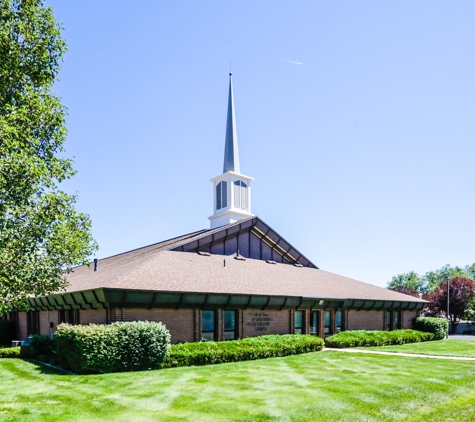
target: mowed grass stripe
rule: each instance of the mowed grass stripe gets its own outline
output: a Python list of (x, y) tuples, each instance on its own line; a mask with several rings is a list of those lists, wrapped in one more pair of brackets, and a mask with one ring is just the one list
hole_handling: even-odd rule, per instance
[(443, 356), (466, 357), (475, 358), (475, 341), (469, 340), (444, 340), (429, 342), (407, 344), (396, 346), (361, 347), (357, 349), (366, 350), (373, 350), (400, 353), (407, 353), (431, 355)]
[[(39, 421), (91, 421), (95, 420), (138, 421), (362, 421), (434, 420), (441, 408), (446, 410), (445, 420), (470, 420), (475, 382), (475, 365), (471, 362), (447, 361), (374, 355), (328, 352), (202, 367), (176, 368), (158, 371), (82, 376), (75, 376), (44, 373), (42, 368), (32, 363), (13, 359), (0, 360), (0, 420)], [(468, 412), (459, 411), (460, 406)]]

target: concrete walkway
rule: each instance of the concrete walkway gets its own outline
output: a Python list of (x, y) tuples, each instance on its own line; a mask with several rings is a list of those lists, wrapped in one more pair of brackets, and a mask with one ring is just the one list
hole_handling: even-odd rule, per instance
[(349, 348), (345, 349), (329, 348), (324, 347), (321, 351), (332, 351), (350, 353), (357, 353), (370, 354), (383, 355), (400, 356), (418, 358), (442, 359), (445, 360), (468, 361), (475, 361), (475, 357), (467, 357), (445, 356), (432, 355), (418, 354), (402, 353), (394, 352), (387, 352), (370, 350), (366, 350)]
[(470, 340), (474, 341), (475, 339), (475, 335), (463, 335), (453, 334), (455, 335), (450, 334), (448, 339), (451, 340)]

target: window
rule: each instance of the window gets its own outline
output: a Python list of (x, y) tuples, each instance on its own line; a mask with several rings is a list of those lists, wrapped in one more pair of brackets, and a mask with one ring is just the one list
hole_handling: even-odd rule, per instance
[(332, 334), (331, 325), (331, 311), (324, 311), (324, 334), (325, 336), (330, 335)]
[(342, 311), (336, 311), (335, 314), (335, 323), (336, 333), (337, 333), (341, 332), (343, 328), (343, 323), (342, 325), (343, 320)]
[(319, 317), (319, 312), (317, 311), (311, 311), (310, 314), (310, 319), (309, 334), (316, 335), (318, 335)]
[(31, 311), (27, 312), (27, 334), (28, 336), (33, 335), (40, 334), (40, 328), (39, 311)]
[(394, 327), (397, 331), (398, 330), (402, 328), (401, 322), (401, 311), (395, 311), (394, 314)]
[(222, 208), (226, 208), (227, 206), (227, 182), (225, 181), (220, 181), (216, 186), (216, 209), (218, 210)]
[(207, 341), (212, 341), (216, 340), (215, 322), (216, 318), (216, 310), (202, 310), (202, 322), (201, 339)]
[(236, 339), (236, 311), (232, 310), (224, 310), (224, 340), (232, 340)]
[(80, 324), (79, 315), (79, 310), (75, 310), (72, 309), (68, 310), (59, 310), (58, 313), (58, 324), (65, 323), (71, 324), (72, 325), (76, 325)]
[(247, 184), (240, 180), (234, 182), (234, 207), (236, 208), (240, 208), (246, 210), (247, 210), (248, 206), (248, 202), (247, 197), (248, 194), (247, 189)]
[(303, 312), (304, 311), (295, 311), (294, 318), (294, 333), (297, 334), (302, 334), (303, 313)]
[(392, 329), (392, 312), (390, 311), (386, 311), (385, 315), (386, 317), (385, 329), (388, 331), (391, 331)]

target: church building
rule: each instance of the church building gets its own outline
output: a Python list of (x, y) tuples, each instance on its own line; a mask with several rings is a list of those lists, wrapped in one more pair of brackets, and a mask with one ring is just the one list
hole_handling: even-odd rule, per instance
[(273, 228), (251, 212), (251, 186), (253, 178), (242, 174), (240, 170), (232, 77), (230, 73), (223, 173), (212, 179), (213, 189), (213, 214), (209, 217), (210, 228), (186, 234), (151, 245), (95, 261), (88, 266), (80, 266), (66, 276), (69, 285), (64, 292), (29, 299), (31, 311), (14, 313), (19, 339), (24, 340), (31, 334), (53, 334), (58, 324), (65, 322), (72, 324), (106, 324), (118, 321), (146, 320), (163, 322), (170, 331), (172, 343), (211, 340), (222, 341), (266, 334), (305, 333), (323, 337), (345, 330), (392, 330), (411, 327), (413, 319), (426, 304), (424, 300), (392, 291), (325, 271), (321, 269)]

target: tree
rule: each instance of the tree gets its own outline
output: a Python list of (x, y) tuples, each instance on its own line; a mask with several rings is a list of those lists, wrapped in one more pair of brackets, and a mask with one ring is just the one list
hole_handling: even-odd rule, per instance
[(424, 288), (425, 293), (429, 293), (434, 291), (441, 283), (449, 279), (456, 277), (471, 279), (475, 279), (475, 273), (471, 268), (473, 269), (475, 264), (471, 266), (472, 267), (467, 266), (463, 269), (457, 266), (453, 268), (448, 264), (438, 270), (426, 272), (426, 274), (422, 277)]
[(399, 287), (390, 289), (396, 291), (400, 293), (419, 298), (421, 296), (419, 291), (414, 289), (410, 287)]
[(432, 293), (425, 294), (423, 298), (431, 302), (425, 311), (426, 315), (431, 316), (443, 316), (447, 318), (447, 288), (449, 284), (449, 318), (451, 323), (452, 331), (453, 332), (463, 316), (470, 307), (475, 296), (475, 281), (466, 278), (458, 277), (450, 278), (450, 284), (447, 279), (439, 284)]
[(394, 276), (390, 282), (388, 282), (387, 288), (402, 293), (417, 297), (423, 292), (424, 284), (423, 280), (416, 272), (412, 271), (408, 273), (401, 274)]
[(43, 0), (0, 0), (0, 314), (19, 306), (29, 295), (43, 295), (65, 288), (65, 275), (72, 267), (85, 263), (87, 258), (97, 247), (90, 233), (91, 223), (89, 216), (75, 211), (76, 196), (67, 194), (59, 189), (60, 182), (74, 175), (72, 160), (58, 156), (63, 152), (66, 135), (65, 122), (65, 109), (52, 90), (66, 46), (61, 36), (59, 25), (55, 22), (51, 8), (44, 7)]

